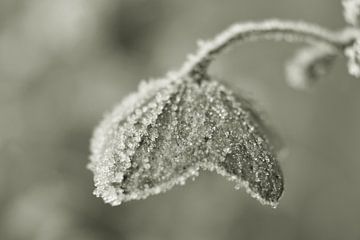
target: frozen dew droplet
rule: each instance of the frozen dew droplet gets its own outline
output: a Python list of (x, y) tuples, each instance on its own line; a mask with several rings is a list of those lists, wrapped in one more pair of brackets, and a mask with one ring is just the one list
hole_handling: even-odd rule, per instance
[(94, 172), (95, 189), (94, 193), (112, 205), (118, 205), (123, 202), (135, 199), (142, 199), (154, 194), (166, 191), (176, 185), (183, 185), (188, 177), (193, 178), (198, 175), (200, 169), (215, 171), (232, 181), (238, 186), (245, 187), (250, 194), (265, 204), (276, 206), (283, 191), (283, 178), (281, 170), (263, 124), (258, 116), (245, 100), (231, 92), (228, 88), (216, 81), (209, 79), (202, 81), (194, 81), (188, 76), (180, 79), (170, 78), (153, 81), (141, 84), (138, 92), (128, 97), (108, 115), (104, 119), (97, 128), (92, 139), (90, 169)]

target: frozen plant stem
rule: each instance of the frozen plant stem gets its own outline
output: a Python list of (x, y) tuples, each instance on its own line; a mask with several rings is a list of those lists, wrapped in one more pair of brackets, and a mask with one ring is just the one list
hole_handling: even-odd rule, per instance
[(254, 41), (262, 39), (291, 42), (305, 42), (310, 44), (325, 45), (332, 48), (340, 53), (344, 53), (345, 49), (352, 46), (357, 38), (358, 40), (360, 36), (360, 30), (353, 28), (347, 28), (339, 32), (333, 32), (316, 25), (308, 23), (276, 20), (268, 20), (263, 22), (253, 23), (255, 22), (235, 24), (217, 36), (211, 41), (204, 41), (199, 43), (199, 51), (194, 55), (190, 55), (188, 60), (184, 65), (179, 74), (189, 74), (196, 79), (202, 78), (203, 74), (206, 73), (208, 67), (216, 55), (220, 53), (229, 46), (235, 43), (239, 43), (247, 41)]

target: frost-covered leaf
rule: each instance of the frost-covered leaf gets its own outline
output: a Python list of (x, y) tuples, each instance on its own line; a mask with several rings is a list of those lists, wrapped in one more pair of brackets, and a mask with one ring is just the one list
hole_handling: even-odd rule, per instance
[(171, 78), (147, 82), (140, 86), (138, 92), (128, 97), (105, 118), (96, 130), (92, 142), (91, 149), (92, 153), (89, 167), (94, 173), (95, 189), (94, 193), (112, 205), (118, 205), (122, 202), (137, 199), (143, 199), (150, 195), (166, 191), (177, 184), (184, 184), (187, 178), (197, 176), (200, 169), (215, 171), (236, 183), (236, 186), (244, 186), (251, 195), (265, 204), (276, 206), (283, 190), (283, 177), (273, 149), (260, 119), (245, 100), (231, 92), (228, 88), (214, 80), (205, 80), (196, 82), (192, 79), (183, 77), (182, 79), (170, 80)]

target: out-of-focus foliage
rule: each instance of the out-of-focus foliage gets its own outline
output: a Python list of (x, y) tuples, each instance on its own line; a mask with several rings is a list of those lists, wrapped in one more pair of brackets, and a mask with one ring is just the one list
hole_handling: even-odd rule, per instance
[(342, 2), (344, 9), (344, 17), (346, 21), (354, 26), (359, 26), (360, 10), (360, 1), (358, 0), (342, 0)]
[(233, 185), (213, 174), (203, 174), (196, 181), (188, 183), (186, 187), (177, 187), (166, 194), (150, 197), (143, 201), (134, 201), (112, 208), (93, 196), (93, 181), (91, 172), (85, 168), (88, 161), (90, 136), (94, 127), (106, 111), (135, 89), (141, 79), (161, 76), (170, 69), (177, 69), (184, 60), (187, 53), (194, 51), (196, 39), (209, 38), (233, 22), (269, 18), (303, 19), (336, 29), (345, 25), (340, 1), (318, 0), (275, 0), (177, 1), (155, 0), (91, 1), (79, 0), (0, 0), (0, 239), (236, 239), (359, 239), (360, 193), (359, 187), (360, 151), (360, 81), (350, 78), (343, 64), (337, 64), (325, 79), (308, 92), (293, 91), (284, 84), (283, 69), (285, 61), (291, 56), (294, 48), (286, 44), (262, 43), (242, 45), (230, 54), (220, 57), (210, 71), (231, 82), (261, 105), (265, 116), (281, 135), (289, 153), (281, 162), (286, 180), (286, 189), (280, 205), (275, 211), (262, 206), (241, 192), (233, 190)]

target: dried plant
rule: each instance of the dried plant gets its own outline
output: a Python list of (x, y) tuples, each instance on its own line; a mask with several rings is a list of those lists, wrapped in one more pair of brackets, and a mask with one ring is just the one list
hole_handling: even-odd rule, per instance
[[(110, 113), (104, 119), (96, 129), (92, 140), (91, 149), (92, 153), (89, 167), (94, 173), (95, 189), (94, 193), (112, 205), (118, 205), (122, 202), (142, 198), (165, 191), (177, 184), (184, 184), (187, 178), (197, 176), (200, 169), (215, 171), (230, 180), (236, 182), (236, 186), (243, 186), (254, 197), (264, 204), (276, 207), (283, 191), (283, 177), (267, 127), (247, 101), (208, 74), (207, 69), (216, 56), (233, 43), (266, 39), (291, 42), (304, 42), (311, 45), (301, 50), (288, 65), (287, 75), (290, 86), (304, 88), (329, 71), (335, 57), (343, 53), (348, 59), (349, 74), (360, 77), (359, 44), (360, 32), (357, 28), (349, 27), (336, 33), (310, 23), (275, 20), (268, 20), (263, 22), (235, 24), (210, 41), (202, 41), (196, 54), (191, 55), (179, 71), (168, 73), (165, 78), (141, 83), (138, 92), (129, 96)], [(353, 25), (358, 16), (358, 12), (346, 10), (347, 20)], [(345, 8), (359, 1), (344, 1)]]

